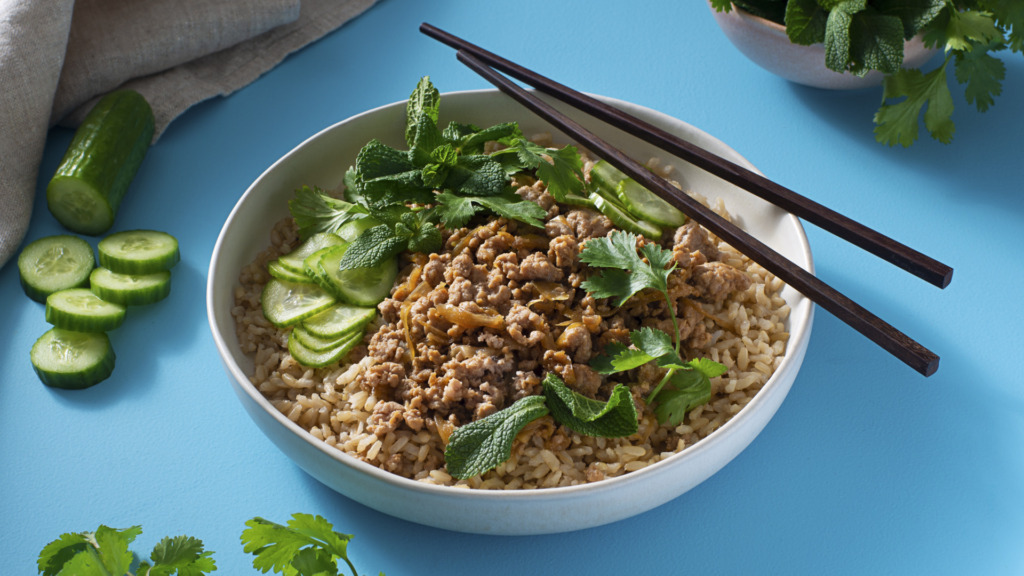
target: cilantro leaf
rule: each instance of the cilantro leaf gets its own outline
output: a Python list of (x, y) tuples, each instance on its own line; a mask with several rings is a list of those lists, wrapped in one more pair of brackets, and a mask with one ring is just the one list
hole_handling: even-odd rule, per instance
[(604, 352), (593, 359), (590, 366), (603, 375), (632, 370), (654, 360), (660, 368), (684, 368), (683, 362), (679, 356), (674, 346), (670, 335), (660, 330), (642, 326), (641, 330), (630, 331), (630, 340), (636, 348), (628, 348), (620, 343), (605, 348)]
[(518, 400), (510, 406), (483, 418), (457, 428), (451, 435), (445, 451), (446, 468), (451, 475), (460, 479), (467, 479), (492, 469), (510, 458), (512, 446), (517, 435), (527, 424), (549, 413), (544, 396), (528, 396)]
[(724, 374), (728, 371), (725, 366), (706, 358), (690, 360), (684, 369), (673, 373), (669, 379), (667, 385), (656, 394), (653, 399), (656, 404), (654, 411), (659, 423), (673, 426), (682, 422), (688, 412), (694, 408), (708, 402), (711, 395), (709, 379)]
[(1011, 50), (1024, 53), (1024, 4), (1018, 0), (984, 0), (980, 2), (982, 7), (994, 15), (998, 25), (1008, 32), (1006, 39)]
[(885, 76), (883, 93), (884, 99), (905, 98), (902, 102), (891, 104), (883, 104), (874, 117), (876, 140), (891, 146), (898, 144), (908, 148), (918, 137), (918, 121), (922, 108), (927, 107), (923, 117), (925, 125), (931, 135), (945, 144), (951, 141), (955, 129), (951, 118), (953, 110), (953, 100), (947, 83), (946, 70), (950, 59), (947, 59), (944, 64), (925, 75), (916, 69), (902, 69), (894, 75)]
[(346, 222), (366, 216), (367, 212), (364, 207), (348, 202), (334, 198), (320, 188), (304, 186), (295, 191), (295, 195), (289, 202), (289, 208), (298, 228), (300, 238), (304, 240), (319, 232), (337, 232)]
[(968, 103), (974, 104), (980, 112), (985, 112), (994, 102), (994, 97), (1002, 93), (1002, 82), (1005, 78), (1006, 66), (1001, 60), (991, 56), (990, 52), (1002, 49), (1001, 45), (990, 46), (988, 50), (974, 49), (970, 51), (957, 53), (954, 60), (955, 77), (960, 84), (965, 84), (965, 96)]
[(948, 18), (945, 29), (946, 41), (946, 50), (970, 51), (976, 43), (986, 45), (1003, 39), (1003, 32), (997, 27), (994, 17), (990, 14), (971, 10), (967, 11), (957, 11), (947, 10)]
[[(204, 550), (204, 546), (201, 540), (184, 535), (172, 538), (168, 537), (163, 538), (155, 547), (151, 554), (152, 566), (147, 563), (140, 564), (139, 574), (148, 574), (153, 576), (177, 574), (179, 576), (197, 576), (216, 570), (215, 564), (212, 558), (212, 552)], [(143, 568), (148, 568), (149, 572), (144, 572)]]
[[(562, 201), (570, 194), (583, 194), (585, 189), (582, 160), (577, 149), (572, 144), (559, 149), (552, 149), (544, 147), (520, 137), (506, 149), (496, 152), (493, 156), (502, 157), (507, 171), (513, 172), (529, 169), (536, 170), (538, 178), (546, 183), (548, 192), (556, 201)], [(503, 158), (515, 154), (515, 163)]]
[(591, 276), (580, 285), (597, 298), (616, 297), (615, 305), (620, 306), (636, 293), (646, 288), (652, 288), (665, 293), (668, 288), (668, 276), (674, 267), (664, 268), (671, 259), (671, 252), (667, 251), (655, 244), (647, 244), (642, 249), (644, 255), (648, 257), (648, 263), (642, 260), (636, 249), (637, 236), (631, 233), (615, 229), (608, 237), (592, 238), (585, 243), (580, 255), (580, 260), (594, 267), (607, 269)]
[(599, 373), (604, 375), (613, 374), (620, 371), (613, 364), (613, 360), (621, 355), (629, 349), (626, 345), (620, 342), (611, 342), (606, 345), (601, 353), (594, 356), (589, 363), (589, 366)]
[[(451, 141), (462, 154), (470, 155), (483, 153), (485, 144), (492, 141), (504, 144), (510, 144), (518, 139), (522, 139), (522, 133), (517, 122), (508, 122), (481, 129), (470, 126), (474, 129), (469, 132), (458, 132), (456, 137)], [(446, 129), (446, 138), (448, 133)], [(453, 135), (457, 133), (453, 131)]]
[(81, 552), (85, 552), (91, 544), (85, 533), (63, 533), (55, 540), (44, 546), (37, 561), (38, 572), (44, 576), (57, 576), (64, 565)]
[(562, 379), (550, 371), (543, 380), (544, 396), (551, 413), (555, 420), (578, 433), (593, 436), (613, 438), (629, 436), (637, 432), (638, 424), (636, 408), (629, 390), (626, 386), (618, 384), (614, 387), (608, 401), (604, 402), (586, 397), (568, 388)]
[(344, 560), (356, 575), (355, 570), (347, 556), (347, 545), (353, 536), (334, 531), (332, 524), (319, 515), (293, 514), (286, 527), (260, 517), (253, 518), (245, 523), (248, 528), (241, 535), (244, 552), (254, 554), (253, 567), (264, 573), (272, 570), (277, 573), (292, 575), (325, 573), (305, 571), (312, 568), (317, 569), (325, 568), (332, 571), (325, 574), (337, 574), (337, 559)]
[(444, 192), (437, 195), (438, 204), (436, 207), (442, 223), (449, 228), (456, 228), (464, 226), (481, 207), (488, 209), (499, 216), (518, 221), (539, 228), (544, 228), (543, 219), (546, 215), (546, 211), (535, 203), (524, 199), (511, 192), (498, 196), (458, 196), (448, 192)]

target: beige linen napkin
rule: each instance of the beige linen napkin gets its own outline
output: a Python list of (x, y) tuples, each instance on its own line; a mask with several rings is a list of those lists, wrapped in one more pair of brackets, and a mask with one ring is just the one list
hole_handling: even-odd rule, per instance
[(56, 124), (76, 127), (99, 97), (118, 87), (131, 87), (145, 96), (153, 108), (156, 119), (156, 139), (173, 119), (197, 102), (216, 96), (224, 96), (248, 84), (293, 52), (337, 28), (373, 5), (376, 0), (51, 0), (42, 1), (0, 0), (0, 268), (17, 252), (30, 220), (37, 177), (47, 177), (38, 173), (48, 128)]

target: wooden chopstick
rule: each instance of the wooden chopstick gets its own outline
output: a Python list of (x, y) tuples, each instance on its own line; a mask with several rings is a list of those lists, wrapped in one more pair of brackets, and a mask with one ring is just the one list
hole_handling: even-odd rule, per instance
[(656, 146), (710, 173), (744, 189), (940, 288), (944, 288), (950, 283), (953, 272), (952, 268), (750, 170), (712, 153), (614, 107), (523, 67), (429, 24), (423, 23), (420, 28), (421, 32), (452, 47), (469, 53), (489, 65), (607, 123)]
[(938, 369), (939, 357), (932, 352), (817, 278), (673, 186), (556, 109), (506, 78), (469, 53), (460, 50), (456, 53), (460, 61), (520, 103), (661, 197), (813, 301), (925, 376), (930, 376)]

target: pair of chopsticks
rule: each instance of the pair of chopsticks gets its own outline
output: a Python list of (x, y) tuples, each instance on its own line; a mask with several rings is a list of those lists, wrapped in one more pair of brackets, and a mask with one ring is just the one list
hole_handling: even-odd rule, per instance
[(424, 22), (420, 28), (421, 32), (456, 49), (460, 61), (509, 96), (659, 196), (823, 308), (923, 375), (928, 377), (938, 369), (938, 356), (813, 275), (698, 202), (553, 107), (497, 72), (496, 69), (570, 105), (639, 138), (752, 193), (876, 255), (940, 288), (947, 286), (952, 278), (952, 268), (798, 194), (758, 174), (670, 134), (642, 120), (516, 64)]

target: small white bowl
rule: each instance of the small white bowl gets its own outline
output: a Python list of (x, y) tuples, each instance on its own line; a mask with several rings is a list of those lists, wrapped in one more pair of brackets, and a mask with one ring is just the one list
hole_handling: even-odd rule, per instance
[[(839, 73), (825, 67), (825, 49), (823, 44), (799, 45), (791, 42), (783, 25), (751, 14), (734, 6), (729, 12), (718, 12), (708, 0), (708, 4), (716, 21), (728, 39), (749, 59), (764, 69), (790, 81), (817, 88), (843, 90), (866, 88), (881, 85), (884, 75), (877, 71), (872, 71), (862, 77), (849, 73)], [(916, 68), (924, 64), (936, 53), (935, 49), (925, 47), (919, 35), (904, 44), (904, 68)]]
[[(240, 351), (231, 310), (240, 270), (269, 244), (269, 232), (276, 221), (288, 214), (287, 201), (302, 184), (336, 188), (359, 149), (373, 137), (404, 149), (404, 117), (406, 102), (402, 101), (363, 113), (318, 132), (272, 165), (246, 191), (228, 217), (215, 246), (208, 275), (207, 310), (213, 337), (237, 396), (257, 425), (284, 453), (309, 474), (345, 496), (384, 513), (426, 525), (463, 532), (518, 535), (562, 532), (602, 525), (647, 511), (680, 495), (712, 476), (748, 446), (773, 416), (794, 382), (808, 345), (813, 309), (811, 302), (788, 286), (782, 295), (792, 307), (788, 328), (791, 335), (786, 356), (775, 374), (750, 403), (722, 427), (683, 452), (641, 470), (621, 476), (581, 486), (530, 490), (492, 491), (463, 489), (425, 484), (394, 475), (349, 456), (310, 435), (275, 409), (248, 380), (254, 362)], [(679, 179), (711, 199), (721, 195), (737, 223), (805, 269), (812, 270), (812, 256), (799, 219), (633, 138), (570, 111), (572, 116), (640, 161), (657, 156), (677, 166)], [(569, 140), (509, 98), (494, 90), (444, 93), (441, 105), (442, 126), (452, 119), (482, 126), (516, 120), (527, 135), (549, 131), (562, 143)], [(753, 166), (722, 142), (681, 121), (643, 107), (616, 100), (603, 99), (658, 126), (747, 167)]]

